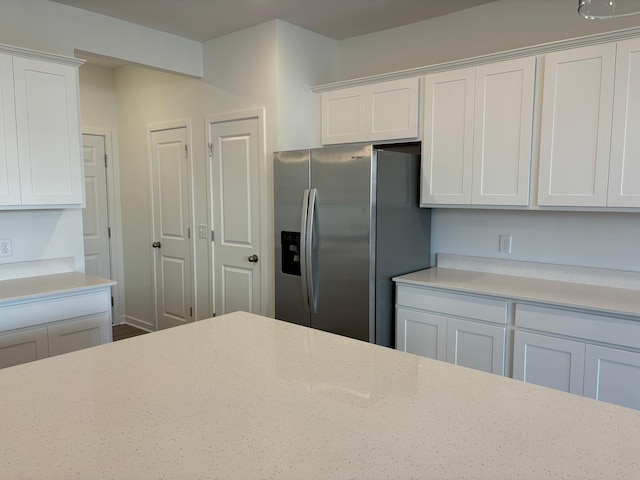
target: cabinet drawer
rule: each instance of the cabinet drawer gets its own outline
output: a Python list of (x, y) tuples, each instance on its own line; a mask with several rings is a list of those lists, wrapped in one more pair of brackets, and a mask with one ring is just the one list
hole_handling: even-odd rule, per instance
[(526, 304), (515, 304), (515, 326), (524, 328), (542, 331), (548, 333), (569, 336), (599, 342), (640, 349), (640, 322), (573, 311)]
[(415, 287), (399, 285), (397, 289), (397, 304), (403, 306), (441, 313), (448, 315), (464, 317), (500, 324), (507, 324), (507, 300), (492, 299), (467, 295), (437, 291)]
[(41, 300), (15, 304), (0, 308), (0, 331), (6, 331), (35, 326), (58, 321), (110, 311), (110, 289), (80, 294), (43, 299)]

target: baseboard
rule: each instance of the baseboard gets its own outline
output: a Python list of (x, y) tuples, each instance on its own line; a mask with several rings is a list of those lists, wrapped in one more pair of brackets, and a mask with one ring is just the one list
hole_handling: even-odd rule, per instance
[(155, 332), (155, 326), (149, 323), (131, 316), (124, 315), (124, 323), (125, 323), (148, 332)]

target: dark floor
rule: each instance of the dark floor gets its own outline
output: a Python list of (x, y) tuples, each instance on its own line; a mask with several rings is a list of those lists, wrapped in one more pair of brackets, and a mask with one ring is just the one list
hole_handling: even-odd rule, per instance
[(126, 324), (120, 324), (122, 325), (113, 326), (112, 331), (113, 341), (115, 341), (137, 336), (148, 333), (150, 333), (146, 331)]

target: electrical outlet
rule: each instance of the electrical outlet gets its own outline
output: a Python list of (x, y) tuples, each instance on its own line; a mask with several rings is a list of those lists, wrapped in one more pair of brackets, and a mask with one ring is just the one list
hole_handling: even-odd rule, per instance
[(511, 253), (512, 236), (503, 234), (499, 236), (499, 252), (502, 253)]
[(0, 239), (0, 257), (9, 257), (13, 255), (11, 239), (7, 238), (3, 239)]

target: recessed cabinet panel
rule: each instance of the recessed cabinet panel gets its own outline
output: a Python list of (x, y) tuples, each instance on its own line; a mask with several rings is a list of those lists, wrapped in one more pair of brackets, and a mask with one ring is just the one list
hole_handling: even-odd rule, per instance
[(419, 78), (410, 78), (395, 81), (385, 82), (368, 86), (366, 92), (367, 112), (366, 141), (375, 141), (393, 139), (415, 138), (418, 136)]
[(396, 315), (396, 349), (438, 360), (446, 361), (446, 342), (447, 318), (443, 316), (430, 314), (401, 308), (398, 308)]
[(527, 205), (529, 201), (529, 184), (531, 157), (535, 68), (536, 59), (532, 57), (482, 66), (476, 69), (473, 178), (473, 188), (472, 203), (487, 205)]
[(471, 204), (474, 103), (474, 88), (475, 68), (470, 68), (426, 76), (424, 80), (424, 131), (422, 147), (422, 181), (421, 204)]
[(640, 134), (640, 89), (640, 39), (633, 39), (617, 43), (617, 53), (611, 151), (608, 196), (607, 206), (618, 207), (640, 207)]
[(345, 89), (321, 93), (322, 111), (322, 141), (323, 145), (357, 142), (365, 141), (365, 121), (366, 109), (364, 88), (360, 87)]
[(20, 195), (20, 185), (16, 130), (14, 92), (12, 59), (11, 55), (0, 54), (0, 205), (17, 205), (21, 204)]
[(54, 204), (83, 204), (83, 188), (80, 133), (77, 94), (77, 68), (33, 59), (15, 57), (13, 61), (16, 108), (16, 116), (22, 204), (27, 205)]
[(95, 346), (102, 344), (111, 342), (111, 335), (110, 314), (102, 314), (87, 318), (66, 322), (48, 327), (49, 351), (49, 356), (53, 356)]
[(640, 410), (640, 353), (592, 345), (586, 345), (586, 353), (584, 390), (584, 395), (599, 400)]
[(48, 349), (47, 328), (36, 328), (29, 330), (6, 334), (0, 334), (0, 368), (4, 368), (48, 357)]
[(507, 328), (456, 319), (449, 319), (447, 331), (447, 361), (458, 365), (504, 376), (505, 364), (505, 351), (506, 329)]
[(614, 85), (614, 77), (616, 44), (604, 44), (548, 54), (545, 58), (545, 68), (543, 94), (538, 204), (548, 206), (605, 206), (607, 199), (609, 161)]

